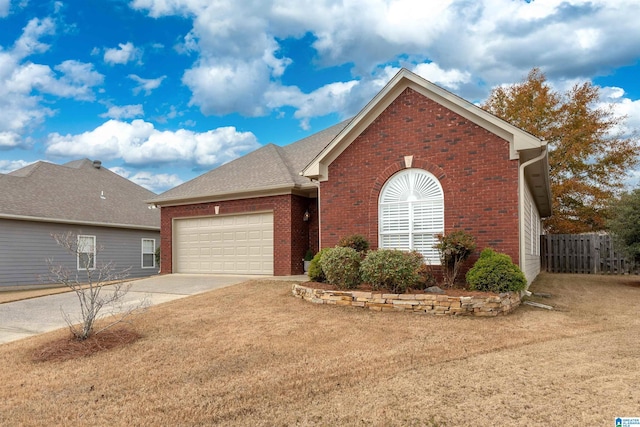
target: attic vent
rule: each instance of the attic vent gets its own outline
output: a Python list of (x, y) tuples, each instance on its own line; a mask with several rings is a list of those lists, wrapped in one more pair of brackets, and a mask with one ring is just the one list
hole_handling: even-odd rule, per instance
[(97, 169), (100, 169), (101, 167), (101, 161), (99, 160), (94, 160), (93, 163), (93, 167)]

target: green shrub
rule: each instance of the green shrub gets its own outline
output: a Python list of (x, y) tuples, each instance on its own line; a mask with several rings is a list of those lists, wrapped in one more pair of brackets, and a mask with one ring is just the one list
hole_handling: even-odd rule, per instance
[(369, 249), (370, 245), (367, 239), (363, 235), (359, 234), (352, 234), (354, 235), (345, 236), (339, 241), (337, 246), (342, 247), (348, 247), (353, 249), (360, 253), (365, 253)]
[(311, 281), (318, 282), (326, 282), (326, 277), (322, 269), (322, 257), (328, 248), (326, 248), (321, 250), (313, 257), (309, 266), (308, 276)]
[(312, 250), (310, 249), (308, 249), (305, 254), (304, 258), (302, 259), (305, 261), (310, 261), (313, 259), (314, 255)]
[(336, 246), (335, 248), (326, 249), (321, 258), (321, 266), (328, 282), (342, 289), (351, 289), (357, 287), (360, 283), (359, 266), (360, 268), (361, 257), (355, 249), (347, 247), (340, 247)]
[(482, 252), (479, 259), (467, 273), (466, 278), (471, 290), (485, 291), (498, 293), (512, 291), (521, 291), (525, 289), (526, 285), (526, 278), (518, 266), (513, 263), (511, 257), (505, 254), (499, 253), (490, 248), (486, 248)]
[(476, 247), (475, 241), (474, 237), (460, 230), (444, 235), (441, 234), (437, 236), (438, 242), (434, 247), (439, 251), (439, 255), (443, 271), (444, 281), (446, 286), (450, 287), (454, 286), (460, 268), (465, 260), (472, 254)]
[(376, 251), (370, 251), (360, 265), (360, 272), (363, 281), (371, 284), (374, 289), (386, 288), (395, 293), (401, 293), (405, 292), (407, 288), (415, 287), (420, 281), (419, 269), (423, 265), (423, 258), (421, 254), (415, 251), (409, 252), (391, 249), (380, 249)]

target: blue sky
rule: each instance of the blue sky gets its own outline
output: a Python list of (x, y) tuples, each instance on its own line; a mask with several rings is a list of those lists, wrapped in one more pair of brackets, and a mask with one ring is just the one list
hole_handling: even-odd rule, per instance
[[(288, 144), (357, 113), (402, 66), (473, 102), (482, 102), (493, 86), (521, 81), (532, 67), (540, 67), (557, 90), (588, 80), (601, 87), (603, 101), (614, 104), (617, 113), (629, 116), (623, 133), (640, 129), (640, 32), (640, 3), (636, 0), (530, 0), (436, 0), (427, 2), (415, 0), (102, 0), (0, 0), (0, 173), (6, 173), (38, 160), (62, 163), (81, 158), (100, 159), (105, 166), (156, 192), (162, 192), (266, 143)], [(637, 185), (640, 173), (632, 171), (630, 181)]]

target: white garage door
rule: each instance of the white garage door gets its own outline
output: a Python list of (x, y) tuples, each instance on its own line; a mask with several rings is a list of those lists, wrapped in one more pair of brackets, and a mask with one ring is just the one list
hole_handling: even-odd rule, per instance
[(264, 213), (181, 219), (174, 220), (174, 271), (180, 273), (219, 273), (242, 274), (260, 274), (273, 275), (273, 212)]

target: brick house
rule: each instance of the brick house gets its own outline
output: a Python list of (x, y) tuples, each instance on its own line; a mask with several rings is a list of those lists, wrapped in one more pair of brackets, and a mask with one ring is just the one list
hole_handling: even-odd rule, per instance
[(490, 247), (510, 255), (531, 282), (540, 271), (539, 254), (540, 220), (550, 214), (551, 208), (546, 143), (410, 72), (403, 69), (353, 118), (283, 148), (270, 144), (166, 192), (149, 201), (161, 208), (161, 272), (269, 274), (286, 275), (302, 273), (302, 258), (308, 247), (314, 252), (321, 248), (334, 246), (342, 236), (357, 233), (365, 235), (374, 247), (418, 249), (431, 264), (438, 264), (437, 254), (433, 248), (436, 234), (461, 229), (475, 236), (479, 249)]

